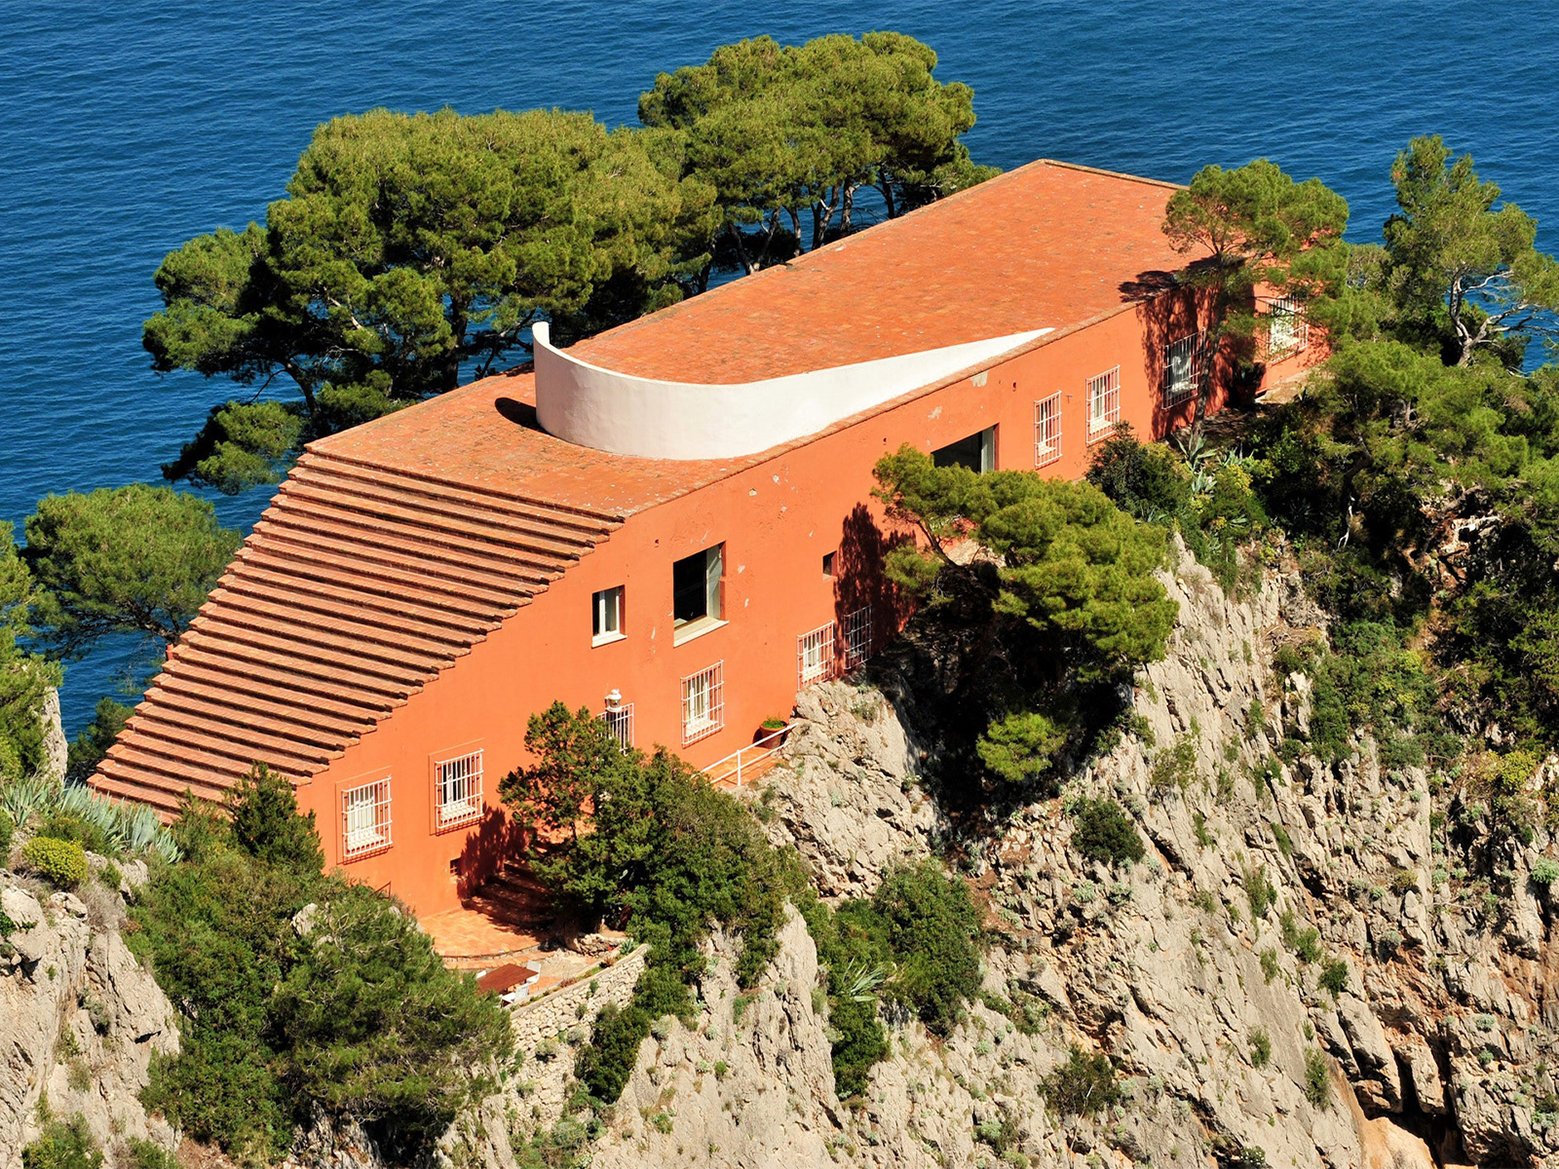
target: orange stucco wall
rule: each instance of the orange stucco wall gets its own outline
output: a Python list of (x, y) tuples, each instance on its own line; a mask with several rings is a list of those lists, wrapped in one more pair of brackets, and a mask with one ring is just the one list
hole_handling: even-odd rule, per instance
[[(493, 806), (499, 777), (522, 761), (526, 717), (557, 699), (598, 712), (613, 688), (634, 705), (636, 745), (666, 744), (702, 767), (751, 742), (763, 718), (790, 713), (798, 681), (798, 636), (873, 600), (879, 589), (870, 572), (884, 536), (880, 507), (871, 498), (873, 463), (905, 442), (929, 450), (995, 425), (998, 468), (1033, 469), (1035, 401), (1058, 392), (1062, 395), (1062, 458), (1044, 468), (1046, 474), (1079, 477), (1087, 467), (1087, 378), (1120, 366), (1121, 418), (1143, 436), (1159, 437), (1190, 413), (1190, 402), (1169, 413), (1158, 407), (1164, 345), (1191, 331), (1187, 305), (1136, 307), (1062, 335), (989, 370), (984, 378), (966, 378), (784, 452), (762, 464), (629, 518), (624, 527), (298, 791), (302, 805), (317, 812), (328, 865), (341, 863), (341, 791), (367, 781), (390, 779), (393, 844), (385, 851), (344, 865), (351, 877), (389, 889), (424, 914), (456, 905), (459, 892), (452, 861), (468, 881), (490, 873), (505, 849), (508, 824), (491, 806), (481, 826), (435, 833), (435, 763), (480, 748), (484, 754), (484, 797)], [(672, 561), (723, 542), (725, 624), (677, 645), (672, 628)], [(724, 730), (683, 748), (681, 731), (681, 679), (716, 663), (723, 665)], [(592, 648), (591, 599), (595, 590), (625, 586), (624, 639)], [(823, 573), (823, 555), (838, 552), (834, 579)], [(878, 605), (879, 637), (896, 618)]]

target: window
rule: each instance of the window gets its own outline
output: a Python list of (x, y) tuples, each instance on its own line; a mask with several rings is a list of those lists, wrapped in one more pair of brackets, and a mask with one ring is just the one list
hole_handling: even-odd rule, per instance
[(341, 798), (343, 841), (342, 860), (354, 859), (387, 849), (391, 843), (390, 796), (389, 780), (386, 778), (343, 790)]
[(1061, 458), (1061, 395), (1059, 392), (1035, 403), (1035, 467), (1041, 467), (1055, 462)]
[(843, 666), (846, 671), (857, 669), (870, 658), (872, 650), (872, 618), (870, 606), (864, 606), (845, 615), (843, 629)]
[(1088, 380), (1088, 441), (1092, 442), (1106, 436), (1120, 420), (1119, 385), (1119, 365), (1108, 371)]
[(437, 762), (435, 766), (436, 802), (436, 829), (442, 830), (477, 821), (482, 817), (482, 799), (483, 753), (479, 750), (458, 757)]
[(719, 662), (682, 680), (682, 702), (683, 746), (717, 733), (723, 726), (723, 662)]
[(991, 427), (930, 452), (936, 467), (963, 466), (982, 473), (992, 470), (995, 465), (995, 445), (996, 427)]
[(1304, 349), (1308, 341), (1308, 322), (1295, 297), (1286, 297), (1272, 301), (1269, 309), (1267, 347), (1269, 360), (1277, 360)]
[(634, 704), (609, 700), (600, 718), (621, 751), (627, 752), (634, 746)]
[(1199, 336), (1192, 334), (1173, 343), (1167, 349), (1162, 401), (1165, 407), (1176, 405), (1192, 397), (1196, 390), (1200, 371)]
[(798, 664), (798, 687), (804, 687), (815, 682), (824, 680), (832, 676), (836, 641), (836, 627), (834, 622), (830, 622), (812, 631), (800, 635), (797, 640)]
[(624, 586), (619, 586), (593, 593), (593, 646), (623, 639), (623, 616)]
[(685, 639), (716, 625), (722, 618), (723, 543), (677, 561), (673, 564), (673, 614), (674, 642)]
[(824, 554), (822, 558), (822, 569), (824, 577), (833, 578), (835, 574), (836, 556), (837, 552), (830, 552)]

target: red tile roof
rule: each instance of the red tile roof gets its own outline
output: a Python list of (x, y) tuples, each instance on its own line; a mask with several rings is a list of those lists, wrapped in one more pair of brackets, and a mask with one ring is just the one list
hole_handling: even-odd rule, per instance
[(613, 516), (524, 500), (313, 451), (302, 458), (177, 647), (95, 776), (94, 787), (172, 812), (185, 789), (216, 799), (258, 759), (296, 780), (312, 775), (520, 608), (621, 523)]
[[(316, 774), (611, 533), (630, 514), (703, 486), (769, 456), (690, 462), (628, 458), (566, 444), (536, 427), (531, 374), (492, 377), (311, 445), (221, 580), (92, 780), (98, 789), (172, 811), (184, 789), (217, 798), (258, 759), (297, 780)], [(796, 260), (580, 343), (576, 350), (592, 362), (625, 372), (692, 382), (744, 382), (1049, 327), (1040, 343), (1130, 306), (1121, 286), (1145, 272), (1182, 266), (1159, 228), (1171, 185), (1050, 162), (1037, 162)]]

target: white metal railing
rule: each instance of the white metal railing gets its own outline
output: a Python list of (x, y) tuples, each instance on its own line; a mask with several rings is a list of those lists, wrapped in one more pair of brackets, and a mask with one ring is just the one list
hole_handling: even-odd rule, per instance
[(350, 860), (389, 848), (391, 844), (390, 786), (389, 779), (385, 778), (342, 791), (342, 860)]
[(627, 752), (634, 747), (634, 703), (619, 703), (615, 705), (608, 705), (599, 716), (620, 750)]
[(483, 753), (479, 750), (455, 758), (439, 761), (436, 767), (436, 826), (439, 831), (479, 820), (482, 814)]
[(682, 678), (682, 741), (684, 746), (714, 734), (723, 728), (723, 660), (703, 670)]
[(1278, 360), (1303, 350), (1308, 344), (1308, 320), (1296, 299), (1291, 296), (1272, 301), (1269, 307), (1266, 335), (1266, 360)]
[(1166, 352), (1165, 376), (1161, 402), (1166, 406), (1176, 405), (1192, 398), (1199, 380), (1200, 354), (1199, 336), (1193, 333), (1170, 344)]
[(871, 607), (866, 605), (849, 613), (844, 617), (842, 644), (843, 669), (851, 672), (863, 665), (871, 657), (873, 636)]
[(797, 641), (798, 671), (798, 688), (803, 688), (813, 683), (826, 680), (833, 676), (836, 657), (836, 623), (831, 621), (809, 632), (799, 635)]
[(1088, 379), (1088, 441), (1093, 442), (1107, 436), (1120, 421), (1120, 366)]
[(1061, 457), (1062, 422), (1061, 403), (1062, 394), (1058, 392), (1035, 402), (1035, 467), (1042, 467), (1058, 461)]
[(772, 766), (773, 758), (796, 723), (790, 722), (761, 736), (752, 743), (735, 751), (702, 770), (712, 785), (730, 783), (739, 788)]

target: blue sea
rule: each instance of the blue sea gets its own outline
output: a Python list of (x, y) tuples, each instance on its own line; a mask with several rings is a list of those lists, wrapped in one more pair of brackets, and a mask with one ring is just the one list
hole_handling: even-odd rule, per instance
[[(716, 45), (765, 32), (790, 43), (828, 32), (894, 29), (922, 38), (940, 53), (939, 76), (972, 84), (979, 121), (967, 139), (975, 158), (1007, 168), (1042, 155), (1183, 182), (1206, 162), (1232, 166), (1266, 155), (1298, 177), (1319, 176), (1350, 200), (1353, 239), (1374, 240), (1391, 208), (1390, 161), (1412, 135), (1437, 131), (1541, 221), (1544, 247), (1559, 250), (1556, 52), (1537, 5), (1451, 5), (1440, 0), (1272, 2), (913, 2), (877, 5), (816, 0), (775, 10), (751, 4), (610, 0), (500, 6), (451, 0), (394, 4), (313, 0), (88, 3), (83, 0), (0, 0), (0, 519), (20, 523), (43, 494), (159, 479), (159, 469), (231, 387), (193, 375), (155, 376), (140, 345), (141, 322), (160, 307), (151, 277), (162, 256), (196, 233), (263, 218), (316, 124), (336, 114), (373, 109), (584, 107), (611, 125), (633, 121), (637, 96), (660, 71), (702, 61)], [(68, 666), (63, 710), (74, 733), (145, 651), (120, 642)], [(265, 505), (265, 492), (215, 500), (223, 521), (247, 527)]]

